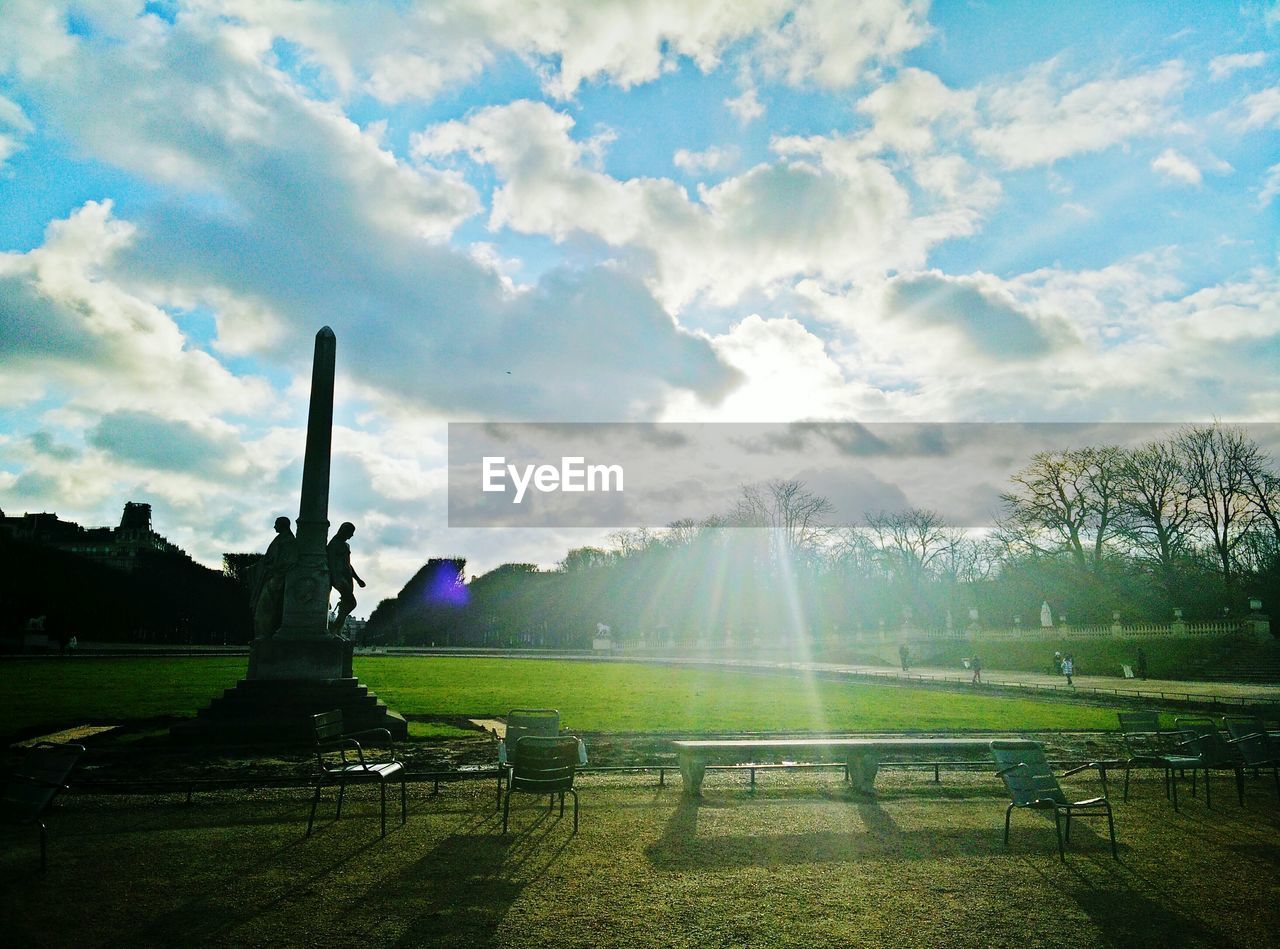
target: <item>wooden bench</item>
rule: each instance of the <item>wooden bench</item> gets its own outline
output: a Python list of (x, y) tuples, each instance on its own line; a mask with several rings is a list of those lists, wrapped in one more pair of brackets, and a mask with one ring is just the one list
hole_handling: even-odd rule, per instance
[(884, 737), (880, 738), (826, 738), (679, 740), (672, 742), (678, 752), (684, 795), (699, 797), (706, 767), (710, 764), (744, 764), (758, 762), (761, 756), (785, 755), (808, 759), (832, 759), (844, 763), (854, 790), (874, 795), (874, 781), (879, 769), (881, 755), (886, 752), (951, 751), (988, 751), (991, 738), (927, 737)]

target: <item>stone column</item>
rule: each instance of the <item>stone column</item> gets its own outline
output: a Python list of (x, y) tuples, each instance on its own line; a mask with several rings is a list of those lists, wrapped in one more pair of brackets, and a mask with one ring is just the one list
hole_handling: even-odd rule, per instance
[(326, 550), (328, 535), (328, 505), (336, 349), (336, 337), (326, 325), (316, 334), (299, 515), (297, 519), (297, 560), (286, 576), (282, 623), (276, 639), (301, 639), (324, 638), (328, 636), (327, 621), (330, 586)]
[(272, 638), (256, 640), (251, 650), (248, 679), (327, 680), (352, 677), (352, 650), (350, 642), (328, 632), (328, 609), (330, 586), (326, 549), (329, 524), (328, 505), (336, 349), (336, 337), (327, 325), (316, 334), (299, 515), (297, 519), (297, 558), (285, 577), (281, 626)]

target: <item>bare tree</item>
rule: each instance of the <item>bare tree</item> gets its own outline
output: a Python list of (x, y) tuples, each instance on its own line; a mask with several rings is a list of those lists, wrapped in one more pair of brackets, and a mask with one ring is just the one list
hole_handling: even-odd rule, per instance
[(1250, 448), (1257, 449), (1241, 430), (1216, 422), (1211, 425), (1187, 427), (1178, 433), (1176, 440), (1194, 503), (1193, 517), (1210, 541), (1225, 582), (1230, 582), (1234, 572), (1234, 552), (1241, 538), (1249, 527), (1254, 515), (1246, 489), (1248, 485), (1246, 470), (1249, 464)]
[(917, 508), (910, 508), (902, 511), (863, 515), (875, 537), (878, 547), (893, 569), (905, 577), (917, 580), (925, 576), (963, 541), (963, 533), (947, 525), (936, 511)]
[(1121, 534), (1141, 553), (1156, 563), (1166, 586), (1171, 592), (1175, 579), (1175, 564), (1178, 557), (1188, 549), (1192, 530), (1192, 494), (1179, 450), (1172, 441), (1154, 441), (1137, 448), (1124, 451), (1119, 456), (1118, 472), (1120, 491)]
[(788, 551), (815, 552), (829, 529), (826, 519), (835, 508), (828, 499), (810, 492), (801, 480), (772, 480), (762, 484), (743, 485), (742, 492), (729, 520), (737, 526), (769, 528), (785, 545)]
[(1113, 446), (1036, 453), (1030, 464), (1011, 477), (1016, 490), (1001, 495), (1007, 513), (997, 524), (999, 538), (1008, 548), (1040, 555), (1053, 555), (1066, 551), (1080, 568), (1100, 569), (1108, 542), (1116, 533), (1120, 499), (1119, 464), (1120, 450)]

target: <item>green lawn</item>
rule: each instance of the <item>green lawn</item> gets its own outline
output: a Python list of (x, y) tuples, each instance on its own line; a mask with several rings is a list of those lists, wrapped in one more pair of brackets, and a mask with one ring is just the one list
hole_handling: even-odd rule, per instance
[[(556, 707), (567, 727), (587, 733), (654, 732), (862, 731), (928, 729), (1038, 730), (1114, 728), (1114, 711), (1056, 701), (965, 694), (873, 684), (854, 684), (719, 670), (569, 661), (450, 658), (357, 658), (355, 673), (391, 707), (410, 716), (500, 717), (513, 707)], [(80, 658), (18, 661), (5, 664), (6, 689), (0, 691), (0, 734), (29, 733), (80, 724), (125, 722), (170, 716), (190, 716), (245, 673), (244, 658), (154, 658), (101, 659)]]

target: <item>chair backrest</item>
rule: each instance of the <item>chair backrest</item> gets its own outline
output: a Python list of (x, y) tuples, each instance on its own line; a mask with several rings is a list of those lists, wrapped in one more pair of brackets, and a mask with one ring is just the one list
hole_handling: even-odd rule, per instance
[(1175, 719), (1176, 728), (1184, 737), (1185, 746), (1192, 754), (1201, 758), (1203, 764), (1208, 766), (1231, 764), (1241, 755), (1226, 740), (1214, 719), (1203, 716), (1182, 716)]
[(1050, 768), (1041, 743), (1027, 740), (993, 740), (990, 745), (990, 749), (1013, 803), (1023, 807), (1038, 801), (1052, 801), (1056, 803), (1066, 803), (1066, 797)]
[(1189, 734), (1200, 735), (1209, 735), (1213, 734), (1220, 735), (1219, 724), (1215, 719), (1207, 716), (1180, 716), (1175, 718), (1175, 726), (1178, 731)]
[(525, 736), (516, 741), (510, 763), (512, 768), (511, 785), (513, 790), (540, 793), (568, 790), (572, 787), (578, 759), (578, 739), (573, 736), (544, 737), (536, 736)]
[(559, 734), (559, 711), (554, 709), (512, 709), (508, 714), (506, 720), (505, 741), (509, 752), (521, 738), (526, 736), (547, 737), (554, 737)]
[(6, 782), (3, 794), (3, 809), (21, 819), (35, 818), (46, 810), (56, 795), (63, 787), (79, 759), (86, 752), (83, 744), (42, 742), (31, 748)]
[(1232, 739), (1237, 739), (1254, 734), (1265, 734), (1266, 730), (1264, 723), (1258, 718), (1251, 716), (1225, 716), (1223, 721), (1228, 733)]
[(1161, 754), (1168, 750), (1167, 733), (1160, 728), (1160, 717), (1158, 711), (1142, 711), (1121, 711), (1117, 713), (1124, 744), (1129, 753), (1135, 756)]
[(1118, 716), (1121, 732), (1127, 735), (1137, 732), (1159, 732), (1160, 728), (1159, 721), (1159, 713), (1154, 711), (1119, 711)]
[(341, 710), (334, 710), (329, 712), (312, 715), (315, 732), (315, 739), (318, 744), (323, 742), (335, 740), (343, 736), (344, 730), (343, 714)]

